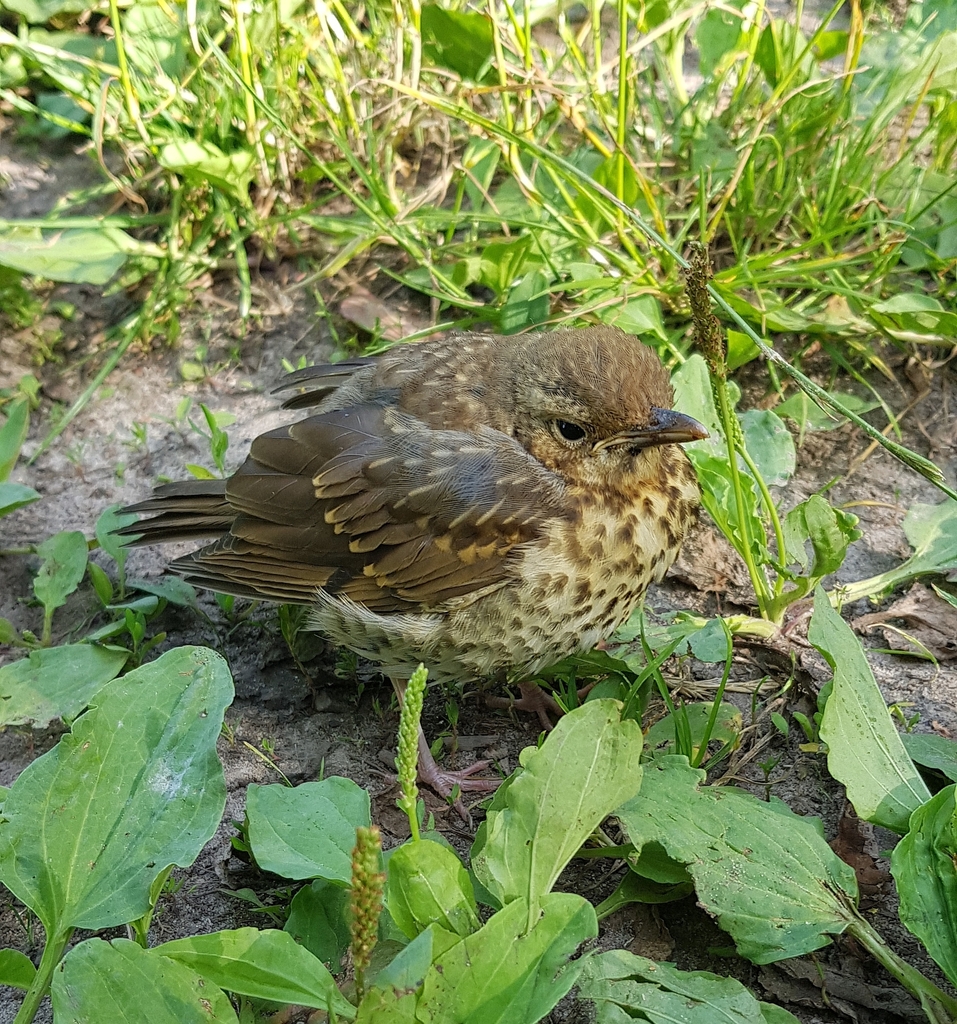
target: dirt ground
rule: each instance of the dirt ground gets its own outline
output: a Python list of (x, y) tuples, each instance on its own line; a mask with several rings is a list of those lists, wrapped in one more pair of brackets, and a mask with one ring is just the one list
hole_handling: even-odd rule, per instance
[[(207, 288), (186, 319), (178, 348), (129, 353), (89, 406), (33, 464), (22, 461), (12, 479), (38, 489), (43, 500), (0, 521), (4, 550), (42, 541), (57, 530), (77, 529), (91, 536), (96, 518), (107, 505), (144, 498), (158, 478), (183, 478), (186, 462), (211, 465), (206, 441), (175, 417), (184, 395), (234, 415), (227, 462), (238, 466), (255, 436), (291, 418), (268, 392), (281, 375), (281, 360), (323, 361), (332, 353), (329, 326), (317, 313), (296, 268), (284, 266), (256, 279), (254, 315), (243, 333), (228, 283)], [(236, 892), (250, 887), (267, 903), (278, 880), (263, 876), (232, 854), (233, 822), (242, 818), (246, 785), (278, 781), (275, 771), (249, 748), (264, 749), (293, 784), (329, 774), (347, 775), (373, 793), (373, 815), (391, 846), (405, 838), (404, 817), (396, 810), (392, 768), (397, 718), (389, 687), (366, 665), (354, 679), (336, 677), (336, 654), (319, 643), (303, 675), (280, 635), (275, 609), (260, 605), (243, 621), (228, 620), (208, 594), (201, 597), (210, 622), (171, 606), (153, 627), (169, 634), (158, 651), (185, 644), (208, 644), (228, 658), (238, 695), (226, 718), (231, 732), (219, 742), (230, 794), (222, 825), (195, 865), (175, 875), (184, 884), (163, 898), (151, 932), (154, 943), (202, 931), (265, 923)], [(856, 1021), (888, 1024), (924, 1018), (917, 1004), (851, 941), (841, 940), (814, 956), (758, 969), (728, 953), (730, 941), (689, 898), (673, 905), (623, 910), (603, 923), (600, 944), (741, 978), (760, 997), (783, 1004), (807, 1024)], [(800, 752), (796, 726), (785, 740), (764, 717), (748, 738), (734, 777), (760, 795), (773, 791), (798, 812), (822, 816), (829, 837), (857, 855), (869, 918), (903, 956), (941, 982), (940, 975), (898, 923), (885, 853), (894, 843), (892, 835), (847, 820), (842, 789), (829, 779), (822, 755)], [(852, 504), (864, 531), (841, 571), (841, 580), (857, 580), (896, 565), (909, 551), (899, 523), (912, 503), (940, 501), (940, 493), (880, 451), (857, 464), (868, 443), (856, 430), (846, 427), (808, 436), (799, 453), (799, 471), (782, 499), (788, 508), (837, 477), (829, 499)], [(31, 457), (50, 427), (52, 411), (77, 396), (99, 366), (103, 333), (131, 307), (123, 293), (104, 300), (95, 288), (61, 287), (56, 294), (78, 308), (72, 322), (44, 321), (43, 329), (64, 331), (51, 359), (36, 367), (27, 332), (0, 339), (0, 387), (12, 384), (30, 370), (42, 379), (42, 403), (24, 452)], [(655, 612), (691, 607), (707, 613), (742, 611), (743, 575), (703, 521), (687, 555), (646, 601)], [(874, 652), (872, 665), (888, 702), (899, 702), (920, 717), (916, 729), (957, 736), (957, 672), (954, 665)], [(67, 148), (0, 157), (0, 218), (44, 213), (64, 189), (98, 177), (91, 161)], [(904, 418), (905, 442), (943, 465), (952, 485), (957, 467), (953, 372), (945, 365), (927, 377), (928, 392)], [(491, 755), (509, 772), (521, 747), (536, 740), (537, 722), (486, 707), (478, 694), (460, 697), (461, 762)], [(0, 557), (0, 614), (19, 628), (39, 629), (41, 613), (27, 604), (36, 559), (25, 556)], [(55, 743), (58, 732), (9, 729), (0, 735), (0, 784), (10, 785), (28, 763)], [(782, 685), (791, 673), (786, 659), (772, 649), (740, 648), (734, 674), (739, 683), (768, 678)], [(39, 957), (38, 932), (9, 895), (0, 901), (0, 943)], [(821, 660), (798, 645), (797, 682), (782, 710), (813, 711), (813, 687), (827, 677)], [(598, 902), (615, 888), (621, 870), (586, 862), (560, 881)], [(911, 407), (923, 386), (901, 354), (888, 352), (900, 383), (878, 382), (893, 409)], [(55, 643), (88, 626), (96, 602), (82, 593), (55, 617)], [(133, 550), (127, 568), (131, 577), (159, 577), (174, 548)], [(694, 694), (706, 689), (716, 668), (690, 660), (671, 668)], [(428, 807), (459, 849), (468, 849), (472, 832), (435, 800)], [(444, 694), (431, 692), (423, 722), (430, 737), (447, 727)], [(552, 1014), (555, 1021), (588, 1021), (586, 1008), (567, 1000)], [(180, 367), (201, 357), (210, 374), (199, 382), (185, 383)], [(0, 1022), (12, 1020), (20, 996), (7, 988), (0, 991)], [(744, 380), (746, 393), (759, 397), (764, 391), (763, 369), (755, 365)], [(846, 612), (852, 618), (875, 610), (862, 601)], [(880, 631), (866, 634), (870, 646), (887, 646)], [(750, 723), (751, 697), (736, 697)], [(145, 425), (145, 442), (133, 435), (135, 425)], [(0, 648), (0, 661), (18, 656)]]

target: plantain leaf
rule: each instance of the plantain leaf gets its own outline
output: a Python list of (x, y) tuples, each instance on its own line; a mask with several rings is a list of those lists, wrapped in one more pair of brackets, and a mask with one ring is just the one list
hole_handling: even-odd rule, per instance
[(824, 591), (819, 587), (815, 590), (814, 607), (807, 637), (833, 669), (833, 689), (827, 700), (820, 729), (821, 738), (828, 744), (828, 767), (832, 776), (845, 785), (848, 797), (860, 817), (902, 834), (907, 831), (911, 814), (930, 797), (930, 793), (909, 756), (893, 723), (858, 638), (831, 605)]

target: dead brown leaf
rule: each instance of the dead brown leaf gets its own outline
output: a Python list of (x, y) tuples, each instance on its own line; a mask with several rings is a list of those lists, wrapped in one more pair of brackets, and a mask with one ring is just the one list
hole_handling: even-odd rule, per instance
[(926, 1019), (919, 1005), (900, 988), (887, 986), (878, 987), (862, 974), (861, 962), (851, 955), (843, 957), (840, 970), (833, 969), (807, 956), (761, 967), (759, 975), (760, 984), (776, 1002), (807, 1007), (828, 1008), (853, 1021), (874, 1022), (873, 1010), (882, 1013), (881, 1020), (898, 1019), (920, 1021)]
[(340, 303), (339, 312), (343, 317), (369, 333), (378, 333), (384, 340), (397, 341), (409, 335), (426, 330), (429, 325), (425, 320), (406, 310), (400, 310), (389, 305), (361, 286), (354, 286), (351, 293)]
[(666, 961), (671, 958), (675, 948), (675, 942), (670, 932), (661, 919), (656, 906), (638, 903), (629, 905), (625, 913), (631, 916), (631, 924), (634, 930), (634, 936), (627, 948), (633, 953), (653, 960)]
[(829, 844), (834, 852), (846, 863), (854, 868), (862, 897), (872, 899), (881, 895), (892, 880), (889, 872), (879, 865), (875, 855), (877, 847), (873, 826), (860, 820), (855, 813), (849, 801), (845, 801), (843, 812), (838, 827), (838, 836)]
[[(881, 628), (888, 645), (897, 650), (912, 653), (924, 653), (921, 646), (941, 661), (957, 659), (957, 609), (947, 603), (922, 584), (915, 584), (906, 595), (882, 611), (858, 617), (851, 622), (854, 628), (862, 632), (874, 627)], [(917, 642), (910, 643), (899, 629), (889, 627), (894, 620), (902, 621), (906, 626), (905, 632)]]

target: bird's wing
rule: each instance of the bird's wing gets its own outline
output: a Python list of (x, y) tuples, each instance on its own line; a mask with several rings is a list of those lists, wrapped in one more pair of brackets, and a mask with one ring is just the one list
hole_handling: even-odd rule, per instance
[(236, 516), (227, 534), (215, 543), (171, 565), (194, 583), (216, 590), (307, 604), (319, 586), (381, 612), (438, 608), (445, 602), (506, 580), (508, 552), (541, 536), (544, 523), (564, 515), (563, 483), (505, 434), (486, 428), (473, 432), (435, 430), (391, 406), (365, 405), (324, 413), (260, 436), (253, 443), (248, 459), (227, 483), (225, 497)]
[(296, 409), (316, 406), (352, 378), (356, 371), (375, 364), (375, 358), (360, 357), (333, 364), (325, 364), (306, 367), (288, 374), (277, 387), (273, 389), (273, 393), (301, 389), (298, 394), (294, 395), (283, 402), (283, 408)]

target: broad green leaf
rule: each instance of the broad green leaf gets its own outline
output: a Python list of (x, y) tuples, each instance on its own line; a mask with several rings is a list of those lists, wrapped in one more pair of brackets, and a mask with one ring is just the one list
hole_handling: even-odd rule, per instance
[(120, 513), (121, 506), (117, 504), (109, 507), (103, 511), (97, 520), (94, 529), (95, 536), (102, 549), (117, 563), (121, 578), (123, 577), (129, 542), (127, 538), (119, 536), (116, 531), (137, 521), (137, 516), (132, 513)]
[(667, 340), (660, 304), (653, 295), (643, 295), (608, 308), (603, 319), (608, 323), (618, 327), (627, 333), (640, 337), (649, 335), (660, 340)]
[(908, 755), (893, 723), (858, 638), (833, 608), (821, 588), (816, 589), (808, 638), (833, 669), (833, 688), (827, 700), (820, 728), (821, 738), (828, 744), (828, 765), (831, 775), (843, 784), (858, 816), (902, 834), (906, 832), (911, 814), (931, 795)]
[(0, 482), (6, 481), (17, 460), (29, 426), (29, 402), (25, 397), (12, 402), (7, 407), (7, 417), (0, 431)]
[(600, 268), (593, 263), (589, 263), (572, 261), (563, 268), (570, 278), (571, 286), (577, 289), (595, 289), (601, 291), (609, 290), (609, 278), (603, 274)]
[(355, 1024), (415, 1024), (417, 1000), (434, 959), (443, 952), (460, 941), (459, 937), (433, 925), (404, 947), (375, 977), (358, 1010)]
[(665, 885), (680, 885), (692, 880), (685, 866), (671, 857), (660, 843), (652, 841), (644, 844), (639, 852), (628, 857), (629, 867), (638, 875)]
[(760, 350), (754, 341), (747, 335), (741, 332), (730, 329), (727, 332), (727, 345), (728, 349), (726, 357), (728, 369), (733, 371), (757, 358), (760, 354)]
[(640, 793), (615, 813), (632, 842), (640, 850), (647, 842), (657, 841), (672, 858), (686, 865), (694, 881), (699, 902), (732, 935), (740, 954), (760, 965), (803, 954), (828, 944), (830, 935), (841, 933), (855, 918), (857, 887), (854, 871), (833, 853), (810, 819), (795, 815), (780, 802), (768, 804), (738, 790), (703, 786), (705, 772), (690, 768), (685, 758), (671, 755), (647, 764)]
[(339, 973), (343, 956), (350, 944), (350, 932), (347, 918), (349, 897), (349, 890), (324, 879), (317, 879), (302, 888), (292, 899), (284, 928), (294, 939), (317, 957), (334, 973)]
[(226, 707), (232, 698), (232, 684), (224, 659), (206, 648), (181, 647), (105, 686), (90, 709), (75, 722), (72, 732), (23, 771), (9, 792), (0, 829), (0, 880), (41, 919), (49, 937), (77, 926), (96, 930), (136, 920), (148, 910), (151, 881), (169, 865), (190, 865), (218, 826), (225, 803), (225, 782), (215, 747)]
[(937, 505), (914, 504), (903, 519), (902, 528), (907, 539), (915, 552), (905, 565), (918, 563), (922, 571), (946, 571), (957, 566), (957, 502), (948, 499)]
[[(645, 735), (645, 748), (650, 753), (663, 746), (672, 747), (668, 752), (674, 753), (675, 735), (675, 716), (686, 715), (692, 743), (696, 752), (702, 742), (712, 709), (712, 702), (694, 702), (677, 709), (673, 716), (670, 712), (652, 725)], [(723, 703), (719, 706), (718, 715), (709, 739), (720, 744), (731, 744), (738, 745), (743, 729), (742, 711), (730, 703)]]
[(95, 562), (89, 561), (87, 565), (87, 572), (95, 592), (100, 601), (104, 606), (108, 606), (113, 602), (114, 590), (112, 583), (105, 571)]
[(731, 637), (719, 618), (710, 619), (699, 629), (691, 633), (688, 637), (688, 647), (695, 657), (704, 662), (714, 663), (727, 661), (731, 651)]
[(781, 418), (772, 410), (749, 410), (739, 416), (747, 450), (764, 480), (770, 486), (782, 486), (792, 477), (796, 466), (796, 452), (791, 434)]
[[(702, 502), (721, 531), (740, 553), (746, 549), (745, 536), (750, 537), (753, 554), (759, 562), (765, 558), (762, 549), (765, 527), (759, 513), (758, 499), (754, 481), (744, 464), (739, 462), (741, 478), (744, 523), (740, 516), (732, 485), (724, 434), (714, 400), (706, 363), (700, 355), (694, 353), (671, 376), (676, 394), (674, 407), (698, 420), (709, 430), (709, 437), (683, 446), (696, 471), (702, 491)], [(735, 385), (728, 384), (731, 405), (736, 404), (739, 393)]]
[(210, 185), (229, 195), (244, 205), (248, 205), (248, 188), (254, 174), (254, 155), (251, 150), (239, 150), (227, 155), (213, 143), (190, 139), (166, 144), (161, 147), (157, 155), (157, 160), (162, 167), (180, 174), (195, 186)]
[(533, 270), (526, 273), (510, 291), (500, 310), (499, 319), (499, 328), (503, 334), (512, 334), (532, 326), (537, 326), (547, 319), (550, 307), (550, 298), (548, 292), (549, 279), (541, 271)]
[(584, 960), (570, 961), (580, 944), (597, 936), (598, 930), (594, 909), (583, 897), (569, 893), (548, 893), (538, 903), (539, 908), (530, 923), (530, 909), (525, 899), (518, 899), (493, 915), (482, 928), (439, 955), (428, 972), (418, 1002), (416, 1018), (438, 1024), (533, 1024), (548, 1014), (578, 980)]
[(40, 499), (41, 495), (31, 487), (3, 480), (0, 484), (0, 517), (7, 515), (16, 510)]
[[(779, 417), (787, 417), (795, 422), (800, 430), (823, 431), (834, 429), (846, 421), (818, 405), (804, 391), (798, 390), (774, 409)], [(869, 411), (878, 405), (876, 400), (862, 398), (852, 393), (832, 391), (832, 397), (853, 412), (860, 414)]]
[[(707, 366), (703, 357), (695, 352), (672, 373), (672, 382), (675, 392), (675, 408), (701, 422), (709, 430), (709, 437), (682, 447), (685, 451), (706, 451), (716, 455), (726, 454), (721, 425), (714, 399)], [(740, 391), (733, 382), (729, 385), (732, 404), (736, 404)]]
[[(27, 56), (29, 66), (41, 64), (45, 78), (62, 92), (41, 87), (35, 94), (38, 107), (46, 113), (57, 115), (67, 114), (67, 130), (88, 133), (82, 124), (73, 127), (74, 121), (69, 116), (70, 111), (80, 111), (80, 117), (87, 122), (90, 114), (80, 108), (76, 100), (84, 100), (92, 104), (99, 90), (98, 76), (87, 71), (80, 62), (107, 64), (102, 70), (109, 74), (116, 65), (116, 47), (113, 41), (105, 36), (88, 32), (47, 30), (35, 27), (16, 40), (8, 34), (3, 41)], [(40, 132), (49, 136), (62, 135), (62, 128), (45, 118), (39, 128)]]
[(416, 1024), (416, 992), (405, 987), (399, 988), (392, 986), (385, 988), (373, 986), (366, 994), (359, 1008), (355, 1024)]
[[(127, 9), (124, 20), (125, 45), (130, 60), (146, 75), (154, 75), (160, 71), (177, 81), (184, 73), (189, 45), (186, 11), (178, 5), (163, 4), (149, 0), (139, 0)], [(209, 20), (203, 16), (208, 5), (196, 4), (193, 15), (200, 21)]]
[(957, 805), (955, 801), (955, 786), (951, 785), (939, 793), (916, 811), (911, 819), (909, 831), (891, 853), (891, 868), (900, 898), (899, 917), (907, 928), (920, 939), (952, 984), (957, 984)]
[(374, 985), (382, 987), (393, 987), (400, 990), (420, 989), (435, 959), (460, 941), (460, 937), (434, 924), (405, 946), (386, 964), (375, 974)]
[[(837, 571), (843, 563), (849, 544), (861, 537), (862, 533), (857, 527), (858, 517), (834, 508), (820, 495), (813, 495), (790, 511), (784, 521), (783, 528), (788, 564), (796, 563), (809, 572), (809, 578), (818, 579)], [(813, 557), (809, 561), (805, 547), (807, 541), (811, 542)]]
[(798, 28), (783, 19), (774, 18), (762, 29), (755, 55), (755, 62), (761, 69), (772, 87), (777, 86), (781, 78), (793, 71), (798, 63), (797, 58), (803, 54), (803, 58), (800, 62), (805, 70), (805, 78), (813, 73), (813, 62), (807, 50), (807, 41)]
[(699, 52), (701, 73), (707, 81), (711, 80), (718, 68), (734, 55), (742, 35), (742, 18), (731, 9), (734, 5), (727, 8), (710, 8), (698, 24), (693, 37)]
[(784, 1008), (777, 1005), (764, 1002), (759, 1003), (762, 1014), (764, 1024), (795, 1024), (797, 1018)]
[(411, 940), (432, 924), (437, 924), (446, 930), (463, 937), (476, 931), (479, 925), (473, 888), (467, 870), (453, 851), (436, 842), (409, 842), (394, 851), (388, 861), (386, 900), (391, 915), (402, 932)]
[(939, 301), (931, 295), (920, 293), (899, 293), (886, 300), (868, 305), (866, 313), (892, 337), (909, 341), (940, 342), (957, 336), (957, 313), (945, 310)]
[(473, 846), (471, 866), (478, 880), (503, 904), (524, 896), (533, 905), (551, 889), (562, 870), (594, 829), (613, 810), (636, 793), (641, 783), (642, 734), (638, 722), (620, 720), (621, 704), (612, 700), (591, 701), (565, 715), (539, 748), (526, 748), (519, 757), (522, 769), (503, 790), (503, 803), (494, 802)]
[(37, 129), (38, 133), (49, 139), (56, 140), (62, 139), (73, 133), (88, 134), (84, 127), (89, 121), (89, 112), (70, 95), (62, 92), (40, 92), (36, 98), (36, 105), (46, 116), (40, 119)]
[[(767, 1024), (761, 1004), (737, 979), (721, 977), (706, 971), (681, 971), (667, 964), (655, 962), (622, 949), (616, 949), (587, 958), (578, 987), (579, 998), (594, 1003), (597, 1011), (596, 1024), (615, 1024), (636, 1018), (658, 1024)], [(783, 1010), (784, 1016), (775, 1018), (783, 1024), (786, 1020), (797, 1024), (797, 1018)]]
[(259, 999), (303, 1005), (327, 1010), (347, 1019), (354, 1018), (355, 1009), (342, 995), (325, 965), (283, 930), (246, 927), (177, 939), (155, 947), (152, 952), (188, 967), (224, 990)]
[[(938, 257), (942, 260), (953, 260), (957, 255), (957, 200), (950, 194), (940, 198), (934, 205), (942, 223), (939, 230), (934, 248)], [(944, 339), (934, 338), (928, 339), (931, 344), (947, 344), (946, 335)], [(950, 110), (951, 126), (954, 122), (954, 111), (952, 105)], [(935, 325), (939, 328), (944, 327), (946, 322), (942, 319)]]
[(950, 498), (937, 505), (914, 504), (905, 516), (902, 527), (907, 538), (914, 550), (913, 555), (895, 569), (855, 583), (842, 585), (834, 591), (844, 602), (849, 603), (864, 597), (876, 597), (897, 586), (917, 577), (931, 573), (945, 573), (957, 567), (957, 503)]
[(816, 33), (816, 41), (813, 48), (815, 56), (819, 61), (824, 62), (831, 60), (844, 54), (847, 50), (849, 34), (844, 31), (828, 31)]
[(759, 502), (753, 478), (743, 467), (740, 476), (743, 510), (743, 520), (736, 501), (726, 454), (715, 455), (688, 445), (688, 455), (694, 466), (702, 491), (702, 502), (716, 524), (736, 550), (743, 552), (747, 546), (745, 537), (750, 536), (752, 550), (756, 560), (761, 560), (765, 556), (762, 547), (765, 529), (759, 513)]
[[(689, 167), (690, 172), (697, 177), (704, 172), (708, 173), (716, 186), (723, 187), (733, 173), (737, 156), (735, 141), (725, 126), (716, 119), (703, 122), (692, 134)], [(741, 305), (753, 310), (745, 303)]]
[(119, 938), (108, 942), (94, 937), (83, 942), (68, 952), (53, 978), (51, 994), (55, 1021), (73, 1024), (140, 1024), (145, 1021), (156, 1024), (238, 1024), (238, 1019), (225, 993), (192, 971), (126, 939)]
[(900, 737), (908, 754), (917, 765), (940, 772), (952, 782), (957, 782), (957, 741), (943, 736), (931, 734), (903, 733)]
[(62, 606), (69, 595), (75, 591), (85, 574), (88, 555), (88, 546), (83, 534), (78, 531), (64, 531), (54, 535), (38, 546), (37, 552), (43, 560), (33, 585), (35, 595), (48, 613)]
[(261, 868), (286, 878), (299, 879), (320, 877), (347, 886), (351, 880), (351, 852), (355, 844), (355, 828), (370, 825), (370, 802), (368, 793), (349, 779), (333, 776), (322, 781), (307, 783), (291, 788), (277, 784), (262, 786), (251, 784), (247, 790), (248, 835), (252, 853)]
[(516, 280), (523, 272), (532, 247), (532, 239), (530, 235), (524, 235), (507, 242), (491, 242), (482, 251), (479, 267), (479, 281), (500, 296), (507, 294)]
[[(619, 152), (614, 152), (597, 166), (592, 173), (594, 180), (605, 187), (620, 200), (630, 206), (634, 206), (639, 199), (640, 189), (637, 176), (631, 163)], [(581, 195), (579, 201), (585, 197)]]
[(427, 62), (450, 69), (468, 80), (483, 81), (490, 77), (489, 65), (494, 53), (492, 26), (490, 19), (477, 12), (449, 10), (437, 4), (423, 4), (421, 11), (421, 31), (423, 56)]
[(595, 908), (597, 916), (602, 919), (633, 903), (638, 903), (654, 905), (677, 901), (693, 893), (695, 889), (689, 875), (684, 882), (671, 884), (657, 882), (629, 871), (622, 879), (615, 891)]
[(12, 949), (0, 949), (0, 985), (6, 985), (24, 990), (28, 989), (33, 982), (36, 974), (36, 968), (30, 959), (20, 951)]
[(186, 581), (177, 577), (167, 576), (152, 580), (132, 579), (127, 581), (129, 589), (143, 592), (165, 600), (170, 604), (178, 607), (199, 608), (195, 589)]
[[(640, 191), (636, 174), (631, 164), (620, 153), (615, 152), (590, 169), (585, 165), (583, 169), (590, 172), (595, 182), (605, 188), (628, 206), (634, 208), (639, 201)], [(593, 200), (586, 189), (582, 188), (577, 192), (576, 203), (578, 211), (599, 235), (614, 225), (614, 214), (606, 215)], [(604, 311), (605, 322), (613, 322), (627, 331), (627, 327), (617, 320), (606, 319), (608, 315), (612, 315), (621, 307), (617, 304)], [(650, 295), (641, 297), (650, 299), (650, 305), (655, 308), (655, 314), (660, 323), (660, 310), (654, 297)], [(638, 313), (638, 318), (643, 318), (643, 310)], [(596, 272), (593, 266), (591, 276)], [(639, 330), (632, 333), (643, 333)]]
[(733, 310), (752, 323), (763, 333), (770, 332), (823, 333), (832, 331), (830, 325), (818, 323), (799, 312), (786, 306), (777, 293), (768, 289), (760, 290), (755, 301), (750, 301), (741, 293), (735, 290), (731, 283), (737, 275), (737, 271), (725, 271), (716, 275), (714, 285), (721, 296)]
[(28, 657), (0, 667), (0, 726), (31, 724), (37, 727), (46, 727), (55, 718), (73, 718), (85, 708), (97, 692), (120, 672), (129, 657), (128, 651), (83, 644), (75, 644), (32, 651)]
[[(452, 265), (450, 277), (455, 285), (464, 289), (479, 280), (481, 269), (481, 256), (475, 255), (458, 260)], [(427, 286), (427, 282), (423, 282), (423, 286)]]
[(140, 613), (145, 616), (152, 615), (157, 609), (160, 603), (159, 599), (151, 595), (107, 606), (107, 610), (114, 612), (124, 612), (129, 611), (133, 613)]
[[(921, 30), (920, 37), (926, 39), (933, 39), (957, 29), (957, 10), (950, 0), (925, 0), (920, 9), (916, 11), (908, 10), (904, 24), (909, 28)], [(889, 33), (893, 39), (899, 36), (897, 32), (893, 30)]]
[(106, 284), (123, 265), (130, 255), (162, 255), (162, 251), (155, 246), (136, 241), (117, 228), (42, 230), (38, 228), (8, 227), (0, 231), (0, 264), (12, 267), (24, 273), (56, 281), (100, 285)]

